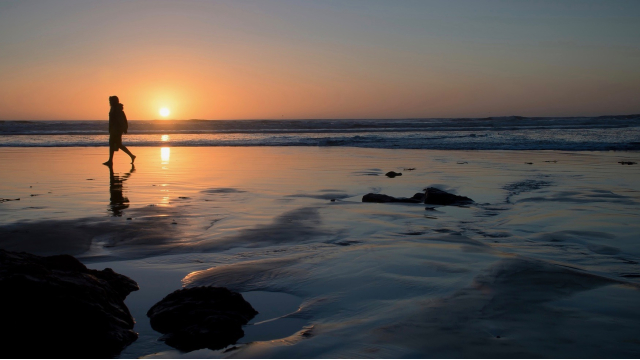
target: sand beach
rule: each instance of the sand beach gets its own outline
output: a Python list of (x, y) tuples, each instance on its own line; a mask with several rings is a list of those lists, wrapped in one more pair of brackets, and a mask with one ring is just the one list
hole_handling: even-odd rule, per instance
[[(135, 168), (122, 156), (116, 158), (112, 173), (104, 166), (105, 148), (30, 148), (0, 147), (1, 198), (14, 200), (0, 203), (0, 248), (42, 255), (71, 254), (93, 269), (110, 268), (135, 280), (141, 287), (124, 301), (135, 319), (138, 339), (119, 354), (120, 358), (303, 357), (437, 357), (528, 357), (632, 358), (640, 356), (640, 253), (638, 212), (640, 201), (640, 167), (618, 162), (640, 162), (638, 152), (501, 151), (411, 150), (313, 147), (137, 147)], [(146, 313), (151, 306), (176, 289), (203, 285), (222, 286), (241, 293), (260, 314), (244, 327), (245, 337), (223, 349), (180, 352), (159, 340), (161, 334), (151, 329)], [(394, 203), (362, 203), (362, 196), (371, 192), (407, 198), (429, 186), (472, 198), (476, 203), (465, 207)], [(403, 173), (394, 179), (383, 176), (388, 170)]]

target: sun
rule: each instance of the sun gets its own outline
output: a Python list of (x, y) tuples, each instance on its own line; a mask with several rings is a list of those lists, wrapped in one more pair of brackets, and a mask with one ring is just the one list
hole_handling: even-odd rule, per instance
[(164, 107), (160, 109), (159, 112), (161, 116), (166, 117), (170, 114), (170, 110), (168, 108)]

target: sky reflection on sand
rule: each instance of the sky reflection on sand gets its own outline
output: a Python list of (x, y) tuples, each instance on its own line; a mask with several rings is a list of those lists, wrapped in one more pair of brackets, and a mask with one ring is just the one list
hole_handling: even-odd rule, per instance
[[(638, 297), (637, 280), (640, 275), (640, 225), (634, 220), (640, 201), (640, 167), (618, 165), (619, 160), (638, 161), (638, 153), (487, 152), (306, 148), (175, 148), (155, 148), (137, 148), (136, 172), (122, 183), (122, 194), (130, 201), (120, 217), (110, 217), (104, 210), (111, 202), (109, 169), (99, 164), (105, 149), (0, 149), (0, 166), (13, 174), (0, 184), (3, 197), (22, 199), (0, 204), (0, 244), (5, 248), (45, 254), (68, 251), (95, 268), (110, 267), (138, 281), (142, 289), (127, 298), (141, 338), (122, 353), (121, 357), (157, 356), (262, 357), (427, 357), (563, 357), (567, 356), (634, 357), (640, 356), (640, 315), (631, 306)], [(263, 292), (300, 299), (299, 308), (268, 332), (281, 341), (265, 341), (264, 332), (248, 325), (237, 349), (226, 353), (204, 350), (182, 355), (157, 340), (158, 334), (149, 328), (145, 313), (151, 305), (181, 286), (212, 285), (248, 293)], [(476, 199), (476, 204), (467, 208), (441, 207), (428, 211), (420, 204), (362, 204), (361, 196), (372, 191), (404, 197), (436, 184), (441, 188)], [(361, 176), (371, 170), (404, 172), (402, 177)], [(115, 173), (122, 174), (129, 169), (123, 156), (116, 156)]]

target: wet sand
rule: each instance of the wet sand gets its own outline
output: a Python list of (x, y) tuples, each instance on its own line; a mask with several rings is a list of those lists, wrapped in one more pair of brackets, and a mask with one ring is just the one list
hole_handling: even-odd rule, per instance
[[(141, 288), (125, 300), (135, 318), (140, 338), (121, 353), (121, 357), (536, 357), (640, 357), (640, 222), (640, 165), (620, 165), (619, 161), (640, 162), (640, 152), (469, 151), (393, 150), (317, 147), (220, 147), (164, 148), (147, 147), (132, 149), (138, 156), (133, 170), (126, 155), (117, 152), (113, 174), (104, 165), (106, 148), (0, 148), (0, 198), (21, 200), (0, 203), (0, 248), (44, 255), (70, 253), (92, 268), (110, 267), (138, 282)], [(182, 286), (222, 285), (239, 292), (261, 313), (245, 327), (245, 335), (234, 348), (215, 351), (205, 349), (183, 354), (157, 340), (160, 334), (151, 329), (145, 312), (161, 298)], [(419, 204), (377, 204), (360, 202), (364, 193), (375, 192), (407, 198), (429, 185), (475, 199), (476, 204), (466, 207), (436, 206), (432, 211)], [(383, 176), (388, 170), (404, 173), (392, 179)]]

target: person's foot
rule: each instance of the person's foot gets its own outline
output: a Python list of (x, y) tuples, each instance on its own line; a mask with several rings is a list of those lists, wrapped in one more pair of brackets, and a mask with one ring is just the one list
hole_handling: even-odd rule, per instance
[(133, 154), (131, 157), (131, 164), (134, 164), (134, 162), (136, 158), (135, 154), (134, 156)]
[(112, 161), (106, 161), (108, 162), (104, 162), (103, 165), (112, 166)]

